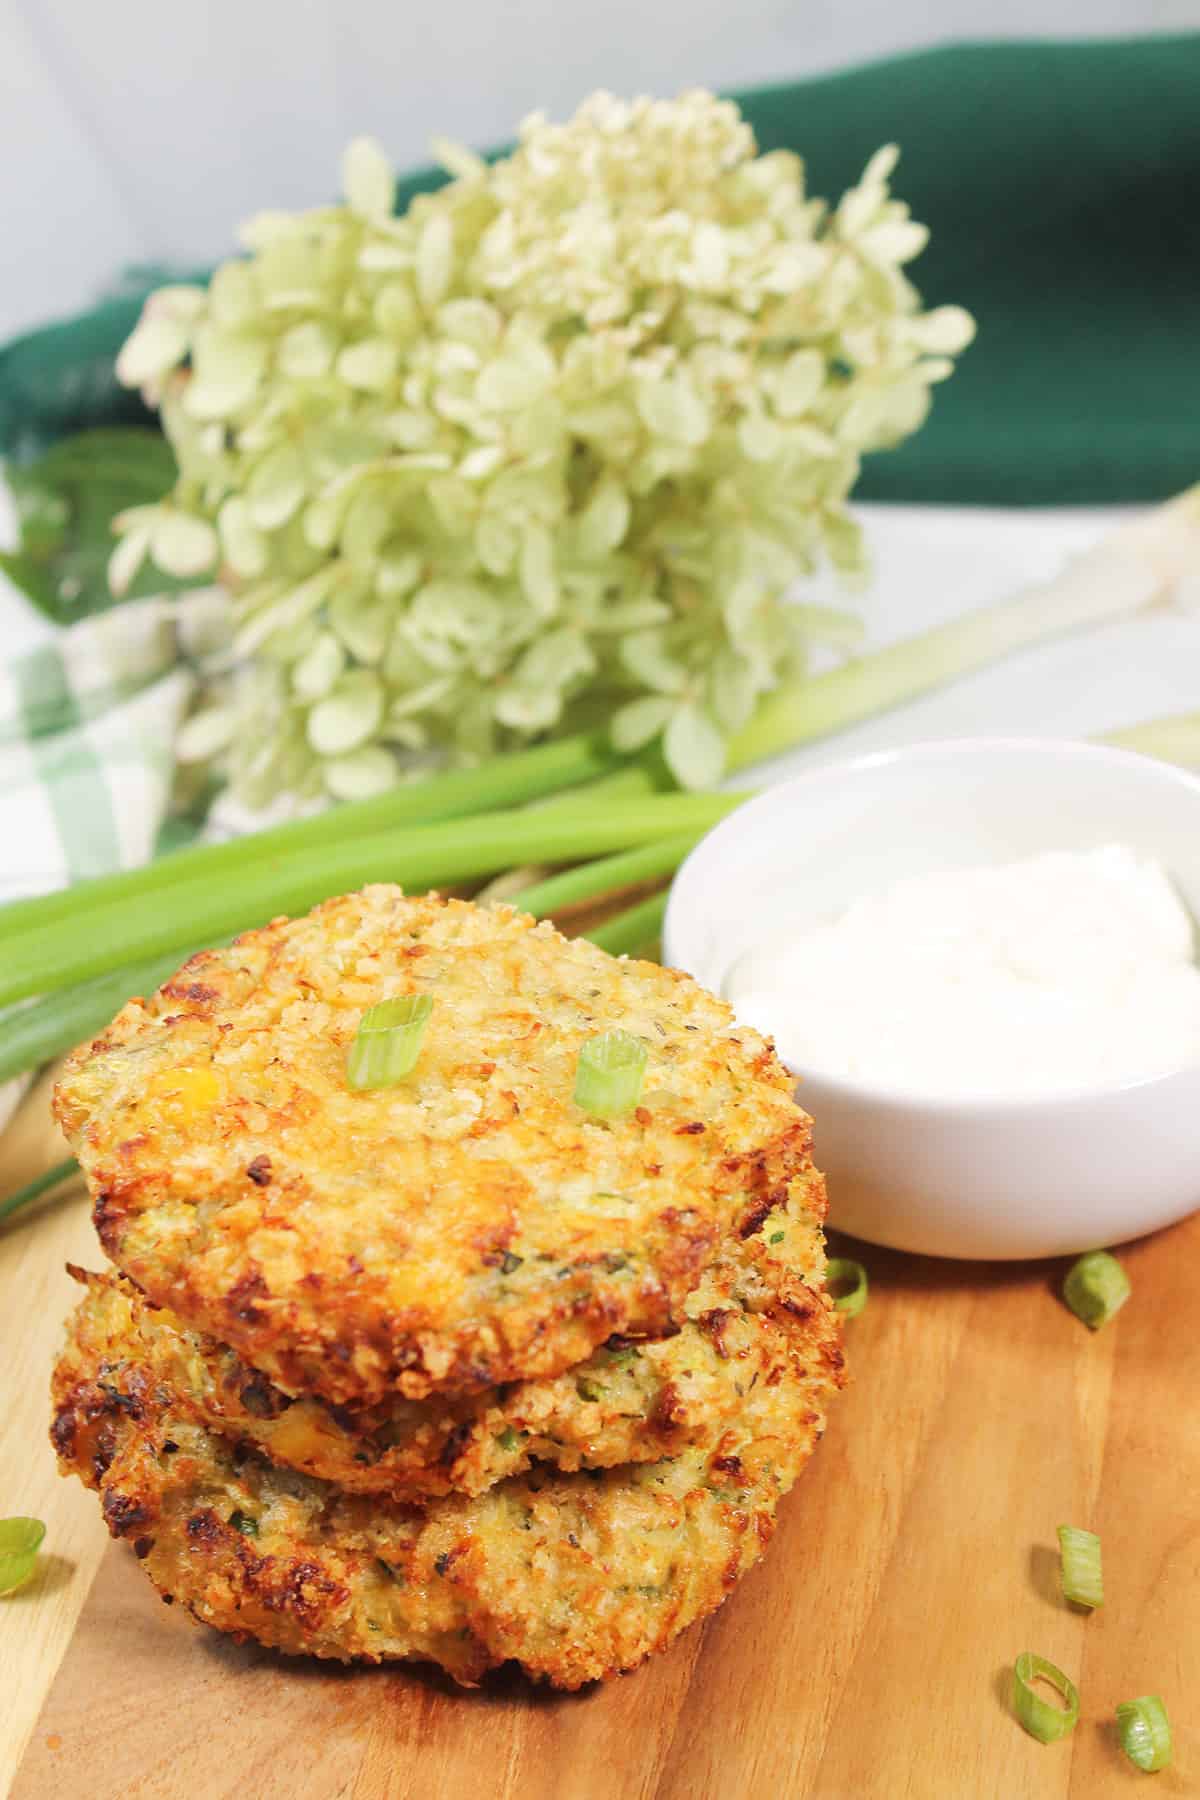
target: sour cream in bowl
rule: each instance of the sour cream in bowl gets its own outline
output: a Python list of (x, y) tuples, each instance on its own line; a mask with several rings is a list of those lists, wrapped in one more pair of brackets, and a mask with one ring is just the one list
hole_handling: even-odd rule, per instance
[(700, 844), (676, 877), (664, 933), (665, 956), (729, 998), (741, 1020), (773, 1036), (815, 1121), (816, 1157), (829, 1177), (832, 1223), (861, 1237), (903, 1249), (957, 1257), (1030, 1257), (1073, 1252), (1126, 1239), (1176, 1220), (1200, 1205), (1200, 984), (1194, 919), (1200, 914), (1200, 780), (1132, 753), (1050, 740), (972, 739), (921, 745), (816, 769), (738, 809)]

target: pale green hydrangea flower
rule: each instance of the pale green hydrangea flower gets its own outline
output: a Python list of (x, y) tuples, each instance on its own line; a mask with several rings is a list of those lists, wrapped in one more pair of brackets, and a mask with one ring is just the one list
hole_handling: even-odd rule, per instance
[(972, 335), (972, 320), (956, 306), (926, 312), (902, 271), (927, 237), (888, 189), (897, 151), (885, 147), (833, 211), (806, 194), (802, 160), (783, 151), (761, 156), (735, 105), (697, 91), (670, 103), (594, 95), (565, 126), (527, 119), (514, 154), (490, 166), (456, 147), (438, 147), (453, 180), (394, 218), (394, 178), (379, 146), (358, 139), (344, 156), (345, 206), (256, 216), (241, 233), (249, 254), (218, 269), (207, 290), (173, 287), (154, 294), (119, 359), (119, 376), (158, 404), (181, 471), (172, 497), (120, 520), (112, 584), (126, 587), (146, 555), (172, 574), (217, 571), (235, 599), (237, 664), (218, 700), (185, 727), (181, 755), (221, 759), (244, 799), (365, 795), (430, 762), (469, 758), (603, 720), (623, 750), (661, 739), (672, 770), (687, 785), (719, 778), (725, 739), (747, 721), (761, 695), (802, 668), (821, 610), (785, 604), (784, 592), (824, 559), (850, 574), (862, 565), (859, 533), (844, 507), (864, 452), (895, 444), (922, 424), (931, 390)]

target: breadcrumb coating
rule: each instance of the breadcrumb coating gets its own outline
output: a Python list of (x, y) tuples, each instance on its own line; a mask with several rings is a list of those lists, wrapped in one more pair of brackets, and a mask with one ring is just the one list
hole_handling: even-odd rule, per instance
[[(613, 1334), (658, 1337), (681, 1321), (685, 1298), (746, 1210), (778, 1204), (807, 1164), (811, 1124), (792, 1099), (792, 1081), (769, 1045), (684, 974), (607, 955), (514, 911), (374, 886), (244, 935), (231, 948), (198, 954), (149, 1001), (132, 1000), (101, 1037), (71, 1056), (56, 1093), (56, 1114), (88, 1177), (104, 1251), (151, 1301), (224, 1344), (286, 1393), (357, 1406), (555, 1375), (588, 1357)], [(415, 1072), (393, 1088), (353, 1092), (346, 1082), (346, 1059), (364, 1010), (382, 1000), (419, 991), (435, 999)], [(588, 1037), (617, 1027), (642, 1037), (650, 1052), (641, 1104), (615, 1122), (593, 1120), (573, 1100), (577, 1053)]]
[(129, 1350), (201, 1425), (255, 1446), (275, 1462), (335, 1483), (347, 1491), (419, 1501), (456, 1491), (475, 1494), (541, 1460), (566, 1471), (644, 1461), (713, 1443), (740, 1409), (745, 1391), (793, 1364), (800, 1338), (821, 1286), (824, 1260), (818, 1221), (824, 1210), (824, 1185), (815, 1170), (791, 1184), (784, 1202), (762, 1219), (747, 1218), (748, 1234), (727, 1239), (685, 1302), (683, 1326), (661, 1341), (616, 1336), (590, 1357), (561, 1375), (516, 1383), (469, 1396), (432, 1395), (422, 1402), (395, 1398), (370, 1408), (353, 1409), (287, 1396), (225, 1346), (190, 1330), (169, 1311), (154, 1308), (122, 1277), (74, 1274), (91, 1285), (90, 1328), (101, 1355), (111, 1364)]
[[(257, 1451), (224, 1438), (196, 1422), (140, 1356), (140, 1339), (131, 1324), (126, 1343), (114, 1344), (111, 1320), (96, 1324), (106, 1289), (91, 1289), (76, 1313), (54, 1380), (54, 1441), (62, 1467), (99, 1491), (109, 1530), (128, 1542), (159, 1591), (213, 1627), (284, 1651), (340, 1659), (435, 1661), (463, 1684), (475, 1684), (489, 1668), (514, 1659), (531, 1676), (568, 1689), (633, 1667), (717, 1607), (761, 1554), (771, 1534), (778, 1500), (789, 1489), (822, 1433), (825, 1405), (842, 1377), (838, 1321), (825, 1294), (814, 1294), (803, 1319), (796, 1313), (793, 1357), (738, 1396), (739, 1406), (713, 1442), (656, 1462), (567, 1475), (542, 1467), (502, 1481), (479, 1497), (451, 1496), (421, 1508), (348, 1493), (328, 1483), (273, 1466)], [(732, 1358), (727, 1379), (737, 1386), (741, 1364)]]

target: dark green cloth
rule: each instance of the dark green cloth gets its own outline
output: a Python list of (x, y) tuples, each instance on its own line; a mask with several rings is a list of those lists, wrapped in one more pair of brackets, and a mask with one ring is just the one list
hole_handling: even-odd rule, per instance
[[(794, 147), (807, 158), (812, 191), (833, 198), (855, 180), (872, 150), (890, 140), (903, 148), (895, 188), (932, 231), (932, 243), (911, 272), (929, 303), (959, 302), (976, 314), (980, 336), (936, 398), (930, 422), (901, 450), (870, 458), (856, 493), (869, 499), (1036, 505), (1157, 499), (1200, 479), (1200, 35), (1088, 43), (1014, 43), (953, 46), (738, 96), (764, 148)], [(138, 313), (139, 292), (24, 338), (0, 351), (0, 449), (21, 455), (67, 430), (138, 415), (137, 401), (115, 388), (111, 360)], [(426, 169), (405, 180), (401, 199), (438, 182)]]

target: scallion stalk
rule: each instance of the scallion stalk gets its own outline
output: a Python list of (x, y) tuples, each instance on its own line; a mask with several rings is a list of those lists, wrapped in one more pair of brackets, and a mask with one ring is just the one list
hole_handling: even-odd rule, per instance
[(41, 1196), (54, 1190), (79, 1173), (78, 1166), (74, 1159), (67, 1159), (34, 1178), (12, 1193), (0, 1200), (0, 1221), (5, 1220)]
[[(1014, 1669), (1013, 1702), (1017, 1718), (1025, 1729), (1041, 1743), (1050, 1743), (1068, 1735), (1074, 1728), (1079, 1716), (1079, 1694), (1075, 1686), (1057, 1666), (1035, 1653), (1025, 1652), (1018, 1657)], [(1047, 1682), (1059, 1692), (1063, 1700), (1063, 1706), (1055, 1706), (1040, 1695), (1032, 1684), (1039, 1680)]]
[(612, 1119), (628, 1113), (638, 1104), (644, 1082), (647, 1059), (647, 1046), (638, 1038), (627, 1032), (615, 1030), (598, 1035), (584, 1043), (579, 1051), (574, 1096), (576, 1103), (591, 1115), (603, 1119)]
[[(346, 802), (309, 817), (217, 844), (186, 847), (138, 868), (86, 881), (48, 895), (9, 902), (0, 909), (0, 943), (28, 929), (67, 919), (82, 920), (94, 908), (173, 888), (179, 883), (195, 879), (214, 880), (226, 871), (237, 877), (253, 860), (281, 858), (406, 826), (470, 816), (517, 805), (621, 770), (621, 758), (599, 734), (577, 736), (491, 759), (475, 768), (453, 770), (397, 786), (363, 801)], [(637, 791), (648, 792), (648, 785), (637, 778)]]
[(428, 1020), (433, 1009), (433, 997), (428, 994), (409, 994), (376, 1004), (364, 1012), (347, 1061), (347, 1083), (354, 1090), (378, 1089), (395, 1086), (415, 1069)]
[(510, 902), (521, 910), (542, 917), (654, 879), (660, 876), (674, 873), (702, 834), (687, 833), (571, 868), (514, 894)]
[(1061, 1524), (1057, 1529), (1060, 1548), (1061, 1582), (1064, 1597), (1072, 1603), (1092, 1609), (1101, 1606), (1104, 1600), (1100, 1538), (1087, 1530)]
[(1134, 726), (1106, 733), (1100, 741), (1115, 747), (1133, 751), (1189, 769), (1200, 769), (1200, 712), (1173, 715), (1140, 723)]
[(660, 936), (669, 894), (663, 891), (621, 912), (586, 932), (587, 939), (613, 956), (629, 955), (650, 945)]
[(644, 755), (639, 760), (584, 784), (557, 792), (534, 803), (543, 810), (575, 810), (598, 801), (606, 804), (617, 798), (632, 798), (677, 791), (677, 787), (662, 764)]
[(963, 616), (818, 675), (785, 683), (768, 695), (729, 749), (727, 767), (733, 771), (800, 746), (881, 713), (1024, 648), (1164, 602), (1200, 558), (1200, 489), (1199, 485), (1117, 531), (1088, 553), (1071, 561), (1053, 581), (1037, 585), (996, 606)]
[(1124, 1753), (1142, 1772), (1156, 1772), (1168, 1766), (1172, 1761), (1173, 1745), (1169, 1719), (1163, 1702), (1159, 1696), (1145, 1695), (1116, 1706), (1116, 1716), (1119, 1740)]
[(31, 1003), (20, 1003), (0, 1014), (0, 1083), (54, 1059), (100, 1032), (132, 996), (152, 994), (193, 952), (189, 947), (181, 947), (155, 959), (124, 966), (88, 982)]
[(1092, 1330), (1098, 1329), (1109, 1321), (1126, 1302), (1131, 1294), (1131, 1284), (1125, 1271), (1116, 1258), (1106, 1251), (1094, 1251), (1081, 1256), (1068, 1271), (1063, 1284), (1063, 1297), (1070, 1310)]
[(516, 862), (575, 861), (689, 832), (702, 833), (742, 802), (743, 795), (693, 793), (654, 796), (614, 808), (584, 808), (576, 815), (527, 809), (420, 825), (396, 834), (331, 842), (276, 858), (259, 858), (215, 881), (205, 875), (175, 884), (168, 899), (152, 892), (90, 910), (86, 932), (65, 918), (18, 934), (5, 948), (4, 968), (0, 978), (0, 1006), (32, 994), (45, 994), (97, 976), (133, 960), (159, 955), (180, 942), (211, 941), (263, 923), (279, 913), (298, 913), (324, 899), (373, 881), (395, 881), (416, 892), (494, 873)]

